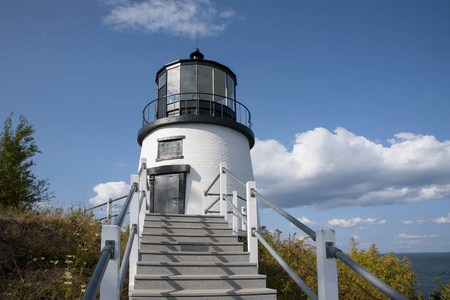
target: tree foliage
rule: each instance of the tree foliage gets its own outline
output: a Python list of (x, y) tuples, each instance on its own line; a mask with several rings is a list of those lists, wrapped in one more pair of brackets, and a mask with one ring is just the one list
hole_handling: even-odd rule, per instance
[(0, 137), (0, 204), (5, 206), (26, 207), (31, 207), (38, 202), (48, 200), (52, 198), (52, 194), (48, 191), (48, 179), (39, 179), (32, 172), (31, 168), (35, 163), (32, 158), (38, 153), (41, 153), (36, 144), (33, 135), (35, 131), (32, 125), (29, 124), (26, 118), (20, 115), (20, 121), (16, 128), (13, 129), (12, 112), (4, 123), (4, 127)]
[(437, 280), (435, 289), (433, 290), (430, 296), (430, 299), (435, 300), (450, 300), (450, 282), (449, 282), (446, 284), (441, 283), (439, 279), (440, 278), (435, 279)]
[[(417, 275), (411, 268), (412, 263), (406, 258), (401, 260), (392, 253), (381, 255), (373, 244), (368, 251), (357, 249), (358, 243), (351, 239), (347, 255), (392, 287), (410, 299), (416, 299), (417, 297), (414, 287)], [(268, 242), (275, 250), (291, 267), (316, 295), (318, 294), (317, 278), (316, 251), (315, 247), (309, 244), (307, 238), (300, 239), (293, 235), (284, 240), (281, 236), (282, 232), (277, 230), (273, 232), (265, 231), (264, 236)], [(267, 275), (267, 286), (278, 290), (278, 299), (308, 299), (304, 293), (260, 243), (259, 248), (259, 268), (260, 272)], [(338, 270), (338, 277), (339, 299), (389, 299), (387, 297), (344, 264), (338, 260), (337, 266)]]

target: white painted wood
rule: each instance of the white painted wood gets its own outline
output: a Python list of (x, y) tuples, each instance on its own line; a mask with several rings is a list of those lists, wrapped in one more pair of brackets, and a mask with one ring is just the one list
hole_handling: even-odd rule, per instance
[(107, 300), (120, 299), (119, 284), (120, 258), (120, 227), (116, 225), (102, 225), (101, 244), (101, 249), (106, 246), (106, 241), (111, 240), (115, 241), (114, 258), (110, 259), (102, 280), (100, 287), (100, 300)]
[(246, 189), (247, 211), (247, 224), (248, 250), (250, 254), (250, 262), (258, 265), (258, 241), (256, 237), (252, 236), (252, 229), (259, 230), (259, 225), (257, 200), (256, 197), (252, 196), (251, 190), (256, 189), (256, 185), (254, 181), (250, 181), (246, 183)]
[[(240, 227), (242, 231), (246, 231), (247, 230), (246, 226), (246, 222), (243, 220), (241, 220), (241, 224), (239, 225), (242, 227)], [(246, 210), (247, 210), (246, 203), (243, 206), (242, 204), (241, 211), (242, 215), (245, 216), (247, 215)]]
[[(232, 223), (233, 232), (237, 234), (238, 234), (240, 219), (237, 213), (233, 210), (232, 219), (233, 220)], [(238, 202), (238, 195), (236, 190), (235, 189), (232, 193), (232, 202), (235, 207), (239, 209)]]
[(335, 243), (335, 232), (332, 228), (327, 230), (323, 229), (322, 230), (316, 230), (317, 261), (318, 279), (318, 298), (321, 300), (337, 300), (338, 298), (337, 262), (335, 258), (327, 258), (326, 243), (328, 242)]
[(223, 168), (227, 167), (226, 163), (220, 163), (219, 166), (220, 177), (219, 178), (219, 190), (220, 198), (219, 202), (220, 208), (220, 214), (224, 217), (227, 222), (228, 220), (228, 204), (224, 197), (227, 195), (227, 176), (226, 172), (223, 172)]
[[(135, 235), (130, 255), (129, 264), (129, 289), (130, 291), (134, 289), (134, 277), (136, 273), (136, 267), (138, 259), (139, 243), (139, 228), (142, 226), (139, 222), (139, 192), (135, 192), (132, 197), (130, 205), (130, 231), (132, 224), (137, 224), (138, 231)], [(131, 175), (130, 184), (139, 183), (139, 175)]]
[(142, 157), (141, 161), (141, 165), (139, 177), (139, 191), (141, 194), (143, 190), (145, 194), (145, 196), (142, 200), (142, 201), (139, 213), (139, 236), (141, 236), (143, 230), (143, 226), (146, 212), (146, 208), (150, 194), (147, 188), (147, 168), (146, 170), (147, 163), (147, 159)]

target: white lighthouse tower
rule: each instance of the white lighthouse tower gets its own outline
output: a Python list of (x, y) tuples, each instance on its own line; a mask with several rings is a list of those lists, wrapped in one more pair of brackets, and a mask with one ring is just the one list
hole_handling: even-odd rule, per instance
[(138, 142), (141, 146), (141, 162), (144, 157), (147, 162), (148, 183), (150, 187), (150, 212), (166, 214), (203, 214), (203, 193), (219, 172), (219, 164), (225, 161), (227, 168), (244, 181), (254, 181), (250, 153), (255, 141), (251, 126), (250, 112), (244, 105), (236, 100), (236, 75), (226, 66), (214, 61), (204, 59), (203, 54), (197, 49), (190, 55), (190, 59), (181, 59), (165, 65), (156, 73), (157, 99), (148, 104), (143, 110), (143, 124), (138, 134)]

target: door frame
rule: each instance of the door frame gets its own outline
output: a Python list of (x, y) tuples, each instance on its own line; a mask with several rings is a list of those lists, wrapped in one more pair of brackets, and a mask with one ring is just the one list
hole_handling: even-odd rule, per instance
[(185, 214), (186, 186), (186, 181), (187, 173), (190, 173), (190, 165), (185, 164), (183, 165), (167, 165), (158, 167), (148, 168), (147, 170), (148, 184), (150, 188), (150, 213), (154, 213), (154, 176), (162, 175), (175, 174), (179, 174), (179, 193), (178, 210), (178, 214)]

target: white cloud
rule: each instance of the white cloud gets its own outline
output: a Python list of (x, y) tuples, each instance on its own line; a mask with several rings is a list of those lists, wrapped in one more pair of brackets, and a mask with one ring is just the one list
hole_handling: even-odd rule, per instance
[(99, 1), (107, 5), (129, 5), (130, 3), (130, 1), (128, 0), (101, 0)]
[[(304, 224), (308, 226), (312, 226), (316, 225), (316, 222), (312, 221), (307, 218), (303, 216), (304, 217), (298, 218), (297, 219), (297, 220)], [(296, 226), (294, 224), (290, 223), (290, 227), (292, 228), (296, 228)]]
[(352, 235), (352, 238), (356, 239), (354, 240), (360, 239), (360, 236), (358, 235)]
[(307, 243), (310, 242), (310, 237), (308, 236), (303, 235), (299, 234), (301, 235), (295, 235), (295, 240), (298, 240), (296, 241), (300, 240), (300, 241), (302, 240), (306, 240)]
[(361, 227), (371, 225), (376, 225), (385, 224), (387, 220), (380, 220), (371, 218), (363, 219), (359, 217), (355, 218), (352, 218), (347, 220), (343, 219), (333, 219), (329, 221), (328, 220), (328, 225), (332, 226), (333, 227), (341, 227), (345, 228), (354, 227)]
[(295, 207), (309, 205), (321, 208), (362, 205), (367, 206), (432, 200), (450, 196), (450, 141), (440, 142), (432, 136), (426, 136), (409, 133), (399, 133), (389, 140), (390, 146), (384, 146), (352, 133), (343, 128), (337, 128), (333, 133), (323, 128), (318, 128), (297, 135), (291, 151), (275, 140), (257, 140), (252, 152), (252, 157), (255, 176), (260, 192), (283, 207)]
[(406, 240), (415, 239), (419, 239), (436, 238), (440, 236), (435, 234), (431, 235), (411, 235), (403, 233), (399, 233), (395, 239), (401, 239)]
[(235, 11), (227, 10), (228, 11), (223, 11), (219, 13), (219, 17), (226, 19), (230, 18), (236, 15), (236, 12)]
[(421, 239), (429, 237), (426, 235), (410, 235), (402, 233), (401, 233), (397, 235), (396, 239)]
[(225, 30), (226, 26), (226, 22), (232, 19), (236, 13), (230, 10), (218, 11), (215, 5), (208, 0), (148, 0), (139, 2), (131, 1), (106, 0), (107, 4), (113, 5), (112, 12), (102, 20), (106, 25), (116, 30), (122, 31), (127, 30), (135, 30), (150, 33), (160, 32), (177, 36), (183, 35), (195, 38), (197, 33), (201, 36), (207, 36), (216, 35)]
[(123, 196), (128, 194), (130, 190), (130, 185), (129, 185), (123, 181), (118, 182), (113, 182), (103, 183), (96, 185), (93, 189), (97, 196), (89, 199), (89, 202), (93, 205), (98, 205), (107, 202), (109, 198), (115, 199)]
[(450, 214), (449, 212), (447, 217), (441, 217), (433, 220), (435, 223), (440, 224), (450, 224)]
[(425, 218), (417, 218), (419, 219), (411, 220), (406, 220), (402, 222), (405, 225), (422, 224), (428, 223), (431, 221)]

